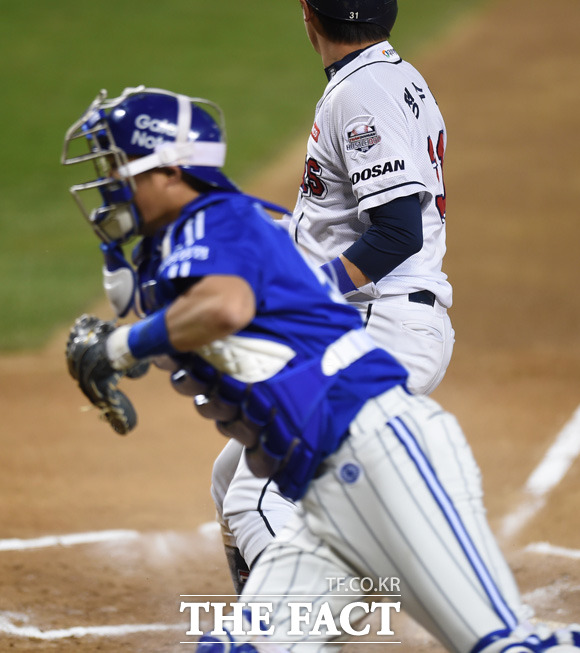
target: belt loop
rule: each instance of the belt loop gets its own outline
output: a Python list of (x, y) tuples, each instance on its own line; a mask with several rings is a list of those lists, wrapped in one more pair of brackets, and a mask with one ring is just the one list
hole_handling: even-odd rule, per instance
[(366, 318), (364, 323), (364, 327), (366, 330), (366, 326), (367, 327), (371, 317), (373, 307), (373, 303), (369, 303), (366, 314)]

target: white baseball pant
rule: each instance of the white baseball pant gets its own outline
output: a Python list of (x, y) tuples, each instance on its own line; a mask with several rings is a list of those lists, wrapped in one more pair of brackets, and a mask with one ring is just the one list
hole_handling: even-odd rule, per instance
[(359, 311), (364, 321), (366, 330), (378, 346), (383, 348), (398, 360), (409, 372), (407, 387), (412, 394), (430, 395), (443, 379), (452, 355), (455, 334), (446, 308), (436, 301), (433, 306), (409, 301), (409, 295), (394, 295), (363, 303), (351, 302)]
[[(284, 646), (293, 653), (328, 653), (338, 650), (325, 635), (286, 636), (290, 619), (287, 596), (292, 600), (313, 600), (316, 606), (327, 600), (335, 615), (346, 605), (366, 597), (362, 591), (341, 592), (331, 592), (330, 579), (373, 578), (378, 587), (382, 578), (400, 578), (401, 608), (436, 637), (450, 652), (467, 653), (488, 633), (518, 626), (523, 610), (515, 581), (487, 524), (483, 503), (480, 473), (462, 431), (454, 417), (429, 398), (410, 396), (398, 387), (367, 403), (351, 425), (351, 434), (336, 453), (327, 459), (322, 476), (314, 480), (293, 516), (255, 564), (240, 601), (271, 601), (275, 606), (269, 623), (275, 627), (276, 639), (295, 642)], [(346, 466), (355, 466), (358, 474), (344, 474)]]

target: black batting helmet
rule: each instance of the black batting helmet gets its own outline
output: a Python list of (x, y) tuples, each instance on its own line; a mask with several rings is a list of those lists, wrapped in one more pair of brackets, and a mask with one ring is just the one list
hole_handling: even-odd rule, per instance
[(390, 32), (396, 20), (398, 9), (397, 0), (307, 0), (308, 4), (321, 14), (334, 19), (350, 22), (373, 23), (381, 26)]

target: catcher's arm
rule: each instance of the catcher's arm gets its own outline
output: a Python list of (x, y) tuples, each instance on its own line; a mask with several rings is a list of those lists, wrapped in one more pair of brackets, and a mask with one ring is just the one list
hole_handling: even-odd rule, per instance
[(69, 372), (78, 383), (81, 390), (93, 405), (100, 409), (102, 416), (117, 433), (124, 435), (133, 429), (137, 423), (137, 417), (134, 407), (124, 393), (119, 390), (117, 386), (122, 376), (137, 378), (146, 373), (148, 366), (147, 361), (126, 360), (124, 365), (120, 365), (115, 369), (107, 353), (107, 339), (116, 330), (113, 322), (101, 320), (94, 316), (84, 315), (77, 319), (70, 331), (65, 354)]
[(71, 330), (66, 351), (66, 356), (70, 373), (77, 380), (81, 390), (93, 404), (99, 408), (103, 416), (118, 433), (125, 434), (134, 428), (137, 420), (135, 412), (129, 400), (117, 387), (121, 376), (138, 376), (140, 362), (157, 356), (192, 351), (217, 339), (235, 332), (247, 325), (255, 314), (255, 299), (250, 286), (243, 278), (227, 275), (211, 275), (204, 278), (181, 295), (170, 305), (131, 325), (123, 325), (116, 328), (113, 322), (106, 322), (95, 317), (86, 315), (79, 318)]

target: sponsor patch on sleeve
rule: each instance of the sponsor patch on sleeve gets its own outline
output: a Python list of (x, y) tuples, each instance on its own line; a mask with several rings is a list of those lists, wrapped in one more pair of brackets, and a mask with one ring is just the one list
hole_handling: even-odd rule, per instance
[(315, 121), (314, 123), (311, 131), (311, 135), (315, 142), (318, 142), (320, 134), (320, 130)]

